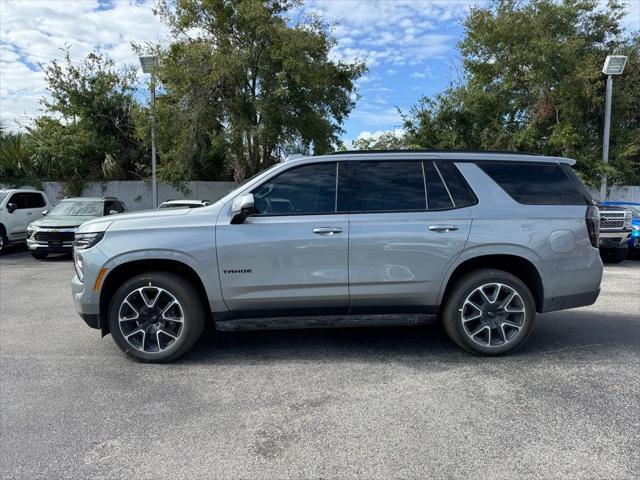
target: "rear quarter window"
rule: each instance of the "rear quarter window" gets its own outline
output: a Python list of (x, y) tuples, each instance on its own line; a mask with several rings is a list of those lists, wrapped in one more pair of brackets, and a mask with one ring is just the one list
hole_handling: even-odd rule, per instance
[(582, 205), (589, 204), (583, 193), (576, 183), (576, 179), (580, 186), (584, 187), (577, 177), (574, 179), (569, 177), (558, 164), (511, 162), (477, 162), (476, 164), (487, 174), (510, 196), (519, 203), (531, 205)]

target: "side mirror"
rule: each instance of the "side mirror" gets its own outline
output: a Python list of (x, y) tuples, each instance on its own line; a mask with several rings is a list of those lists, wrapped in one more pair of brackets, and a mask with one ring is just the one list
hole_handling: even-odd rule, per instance
[(114, 215), (120, 213), (117, 211), (112, 209), (112, 210), (109, 211), (108, 215)]
[(246, 218), (257, 213), (258, 212), (254, 204), (254, 198), (253, 194), (249, 193), (250, 194), (244, 194), (234, 199), (232, 206), (232, 217), (231, 224), (239, 224), (243, 223)]
[(41, 212), (42, 216), (46, 216), (48, 214), (49, 210), (47, 209), (46, 209)]
[(8, 203), (6, 206), (8, 213), (12, 213), (17, 209), (17, 205), (14, 203)]

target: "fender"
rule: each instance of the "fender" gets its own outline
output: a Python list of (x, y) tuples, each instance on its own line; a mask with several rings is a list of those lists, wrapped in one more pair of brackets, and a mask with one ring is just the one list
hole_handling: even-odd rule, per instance
[(465, 262), (473, 259), (491, 255), (509, 255), (523, 258), (533, 265), (541, 279), (544, 283), (544, 273), (540, 271), (536, 265), (540, 265), (541, 258), (537, 253), (530, 249), (521, 245), (505, 243), (503, 244), (480, 245), (468, 248), (464, 251), (452, 261), (443, 277), (440, 287), (440, 292), (438, 298), (438, 305), (442, 304), (446, 291), (446, 287), (454, 271)]

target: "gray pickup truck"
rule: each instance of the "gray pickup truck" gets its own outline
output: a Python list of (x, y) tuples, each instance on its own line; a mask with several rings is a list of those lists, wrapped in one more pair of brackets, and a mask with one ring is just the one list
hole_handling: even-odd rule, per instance
[(600, 235), (599, 246), (602, 257), (605, 261), (613, 263), (618, 263), (622, 261), (627, 257), (629, 250), (628, 244), (632, 231), (632, 212), (626, 208), (614, 206), (607, 206), (599, 205), (600, 219)]
[[(89, 326), (111, 334), (119, 347), (140, 362), (168, 362), (187, 352), (200, 336), (206, 322), (213, 322), (216, 329), (388, 325), (398, 314), (419, 314), (418, 317), (440, 319), (451, 340), (467, 351), (480, 355), (506, 354), (524, 343), (531, 332), (537, 312), (546, 312), (594, 304), (600, 289), (603, 266), (598, 251), (599, 209), (571, 168), (575, 160), (518, 153), (399, 151), (399, 152), (345, 152), (315, 157), (296, 158), (276, 164), (211, 205), (193, 209), (168, 209), (106, 217), (85, 223), (75, 232), (74, 264), (77, 271), (71, 283), (76, 308)], [(400, 323), (416, 324), (416, 315), (400, 316)]]

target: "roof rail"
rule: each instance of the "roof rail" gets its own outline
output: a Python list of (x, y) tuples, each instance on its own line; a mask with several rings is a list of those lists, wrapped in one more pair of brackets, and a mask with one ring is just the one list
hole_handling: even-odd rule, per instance
[(487, 150), (463, 150), (459, 149), (443, 150), (415, 149), (392, 149), (388, 150), (352, 150), (332, 152), (328, 155), (353, 154), (389, 153), (469, 153), (476, 153), (499, 154), (521, 155), (534, 156), (541, 156), (540, 154), (527, 152), (515, 151)]

